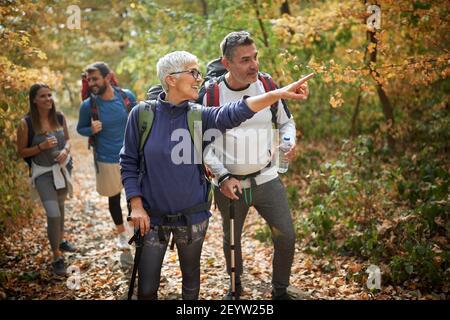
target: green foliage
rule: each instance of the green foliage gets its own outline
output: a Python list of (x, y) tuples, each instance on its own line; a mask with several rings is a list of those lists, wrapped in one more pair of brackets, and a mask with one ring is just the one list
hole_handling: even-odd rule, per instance
[[(293, 162), (286, 180), (293, 179), (287, 187), (288, 200), (296, 219), (298, 233), (309, 251), (322, 255), (338, 252), (389, 265), (392, 282), (401, 283), (413, 277), (420, 278), (423, 286), (438, 287), (448, 281), (449, 257), (449, 163), (450, 119), (448, 103), (450, 84), (448, 64), (448, 9), (445, 1), (389, 1), (389, 5), (382, 4), (382, 30), (376, 33), (377, 46), (371, 46), (367, 38), (366, 7), (362, 1), (289, 1), (291, 15), (280, 15), (280, 1), (207, 0), (201, 1), (164, 0), (104, 1), (80, 0), (75, 3), (81, 8), (81, 29), (71, 30), (66, 27), (67, 8), (73, 1), (20, 1), (6, 1), (0, 8), (0, 110), (0, 167), (3, 177), (0, 187), (0, 226), (7, 220), (30, 212), (31, 208), (27, 193), (27, 170), (15, 150), (15, 132), (18, 122), (28, 109), (27, 90), (34, 81), (47, 82), (55, 89), (59, 104), (69, 114), (76, 115), (79, 107), (79, 74), (92, 61), (104, 60), (116, 71), (121, 86), (132, 89), (141, 100), (148, 88), (159, 81), (156, 76), (156, 63), (161, 56), (173, 50), (187, 50), (198, 56), (203, 72), (207, 61), (220, 56), (219, 43), (228, 32), (245, 29), (251, 32), (259, 49), (260, 69), (272, 74), (278, 84), (286, 84), (306, 73), (315, 72), (317, 76), (309, 82), (310, 94), (308, 101), (288, 104), (304, 141), (323, 142), (336, 149), (343, 139), (349, 139), (350, 124), (360, 136), (352, 141), (345, 141), (338, 156), (311, 148)], [(377, 88), (382, 88), (391, 102), (395, 121), (387, 124)], [(395, 154), (386, 148), (385, 135), (388, 131), (395, 138), (400, 153)], [(270, 230), (266, 227), (257, 231), (257, 238), (264, 242), (270, 238)], [(378, 58), (370, 64), (368, 59), (373, 52)], [(324, 272), (333, 270), (331, 264), (324, 267)], [(300, 174), (303, 184), (298, 184)]]
[[(8, 3), (0, 7), (0, 60), (0, 88), (0, 106), (1, 110), (0, 117), (0, 169), (2, 176), (0, 187), (0, 230), (4, 228), (7, 221), (13, 221), (19, 217), (23, 217), (31, 212), (32, 206), (28, 194), (28, 171), (25, 167), (24, 161), (17, 156), (16, 145), (16, 130), (20, 120), (28, 111), (28, 101), (27, 90), (31, 84), (38, 81), (52, 83), (57, 79), (54, 74), (38, 67), (39, 62), (46, 59), (45, 53), (34, 45), (35, 41), (36, 27), (27, 19), (33, 16), (33, 12), (42, 9), (43, 3), (30, 3), (22, 1)], [(43, 14), (41, 18), (46, 19), (47, 15)]]
[(298, 193), (299, 191), (297, 186), (289, 185), (286, 189), (288, 199), (289, 207), (292, 208), (298, 208), (299, 206), (299, 197)]
[(336, 267), (331, 261), (325, 264), (321, 265), (321, 271), (325, 273), (329, 273), (334, 272), (336, 271)]
[(385, 263), (390, 267), (386, 278), (396, 284), (417, 282), (420, 288), (440, 290), (449, 280), (449, 264), (450, 205), (448, 198), (450, 187), (450, 178), (447, 153), (449, 140), (448, 134), (449, 114), (446, 108), (436, 107), (423, 114), (420, 121), (415, 122), (403, 136), (403, 141), (408, 144), (412, 135), (416, 137), (413, 144), (408, 145), (408, 152), (395, 158), (386, 158), (382, 143), (374, 136), (361, 136), (351, 142), (346, 140), (337, 159), (323, 164), (319, 171), (311, 170), (309, 188), (306, 192), (306, 198), (302, 202), (302, 211), (307, 213), (306, 219), (298, 219), (296, 224), (300, 239), (305, 239), (306, 247), (312, 252), (321, 255), (329, 254), (336, 250), (342, 255), (352, 255), (366, 259), (372, 263)]
[(402, 283), (411, 279), (418, 278), (420, 281), (421, 286), (432, 288), (439, 288), (444, 283), (448, 283), (450, 279), (450, 257), (448, 251), (446, 252), (436, 253), (431, 246), (430, 243), (421, 243), (414, 245), (409, 243), (405, 246), (407, 251), (405, 255), (399, 255), (393, 256), (389, 265), (394, 283)]
[(19, 280), (28, 281), (33, 281), (38, 280), (42, 277), (41, 276), (40, 272), (30, 271), (32, 272), (24, 272), (20, 274), (18, 278)]
[(266, 225), (265, 225), (260, 228), (256, 230), (254, 237), (254, 239), (255, 239), (261, 242), (266, 242), (271, 243), (271, 233), (270, 228)]

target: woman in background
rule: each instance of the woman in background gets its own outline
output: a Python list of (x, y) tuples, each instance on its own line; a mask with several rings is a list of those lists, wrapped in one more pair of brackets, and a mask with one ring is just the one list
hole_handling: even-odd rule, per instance
[(55, 274), (61, 276), (67, 274), (62, 251), (75, 252), (76, 248), (64, 238), (64, 205), (67, 194), (71, 191), (70, 164), (70, 141), (66, 122), (64, 116), (61, 112), (57, 112), (49, 85), (38, 83), (31, 86), (29, 93), (29, 101), (30, 109), (28, 114), (22, 119), (17, 131), (17, 146), (19, 155), (27, 160), (30, 166), (31, 184), (36, 188), (46, 213), (47, 219), (47, 233), (53, 255), (52, 269)]

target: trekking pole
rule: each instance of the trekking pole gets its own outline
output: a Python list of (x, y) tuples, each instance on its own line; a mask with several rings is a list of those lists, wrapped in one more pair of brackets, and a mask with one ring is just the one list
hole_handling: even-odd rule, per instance
[(133, 295), (136, 276), (141, 256), (142, 252), (143, 244), (143, 238), (140, 234), (140, 229), (137, 229), (134, 234), (132, 238), (128, 242), (131, 246), (134, 241), (136, 244), (136, 249), (132, 274), (130, 281), (128, 293), (128, 300), (131, 300)]
[(237, 300), (236, 289), (236, 270), (235, 249), (234, 229), (235, 225), (234, 222), (235, 214), (235, 210), (234, 201), (230, 199), (230, 205), (229, 209), (230, 215), (230, 244), (231, 266), (231, 286), (232, 300)]

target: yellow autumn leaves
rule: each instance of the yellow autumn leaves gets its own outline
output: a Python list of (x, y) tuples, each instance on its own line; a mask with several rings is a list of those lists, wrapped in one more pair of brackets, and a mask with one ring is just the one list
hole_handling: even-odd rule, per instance
[(331, 96), (329, 102), (332, 108), (337, 108), (343, 105), (344, 101), (342, 98), (342, 93), (338, 91), (333, 95)]

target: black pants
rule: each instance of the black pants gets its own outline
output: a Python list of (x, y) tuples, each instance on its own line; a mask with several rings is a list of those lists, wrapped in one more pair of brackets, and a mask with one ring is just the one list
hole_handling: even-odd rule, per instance
[(121, 199), (121, 193), (120, 193), (116, 195), (108, 198), (109, 206), (109, 210), (112, 218), (116, 226), (117, 225), (122, 225), (123, 223), (122, 211), (120, 203)]
[(144, 238), (144, 244), (138, 271), (138, 299), (153, 300), (157, 300), (157, 293), (160, 283), (161, 270), (164, 257), (170, 238), (170, 234), (173, 234), (177, 248), (178, 255), (182, 274), (182, 298), (185, 300), (197, 300), (199, 295), (200, 281), (200, 259), (202, 247), (208, 225), (209, 219), (200, 223), (192, 225), (192, 241), (189, 245), (187, 242), (187, 226), (174, 227), (168, 226), (163, 226), (165, 237), (165, 242), (160, 242), (158, 234), (158, 226), (156, 226), (147, 233)]
[[(269, 225), (274, 246), (272, 287), (276, 292), (284, 292), (289, 285), (289, 281), (295, 250), (295, 233), (289, 208), (285, 189), (279, 177), (270, 181), (252, 188), (253, 206)], [(245, 201), (244, 196), (241, 195), (239, 200), (235, 200), (235, 217), (234, 221), (235, 225), (234, 234), (235, 243), (236, 271), (237, 282), (239, 282), (243, 271), (243, 262), (241, 248), (241, 236), (244, 224), (249, 208)], [(221, 213), (224, 233), (223, 245), (227, 266), (227, 272), (231, 275), (230, 236), (230, 221), (229, 210), (230, 200), (223, 195), (218, 189), (215, 189), (215, 200)]]

